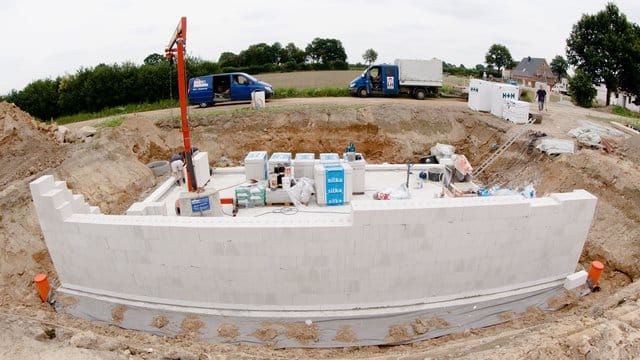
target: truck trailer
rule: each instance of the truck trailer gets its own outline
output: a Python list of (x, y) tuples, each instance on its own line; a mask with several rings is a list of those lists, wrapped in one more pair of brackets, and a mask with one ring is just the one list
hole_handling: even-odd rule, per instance
[(349, 88), (352, 95), (356, 95), (361, 97), (374, 96), (396, 96), (400, 94), (407, 94), (421, 100), (425, 98), (428, 94), (437, 94), (438, 90), (442, 85), (442, 61), (436, 58), (429, 60), (418, 60), (396, 59), (394, 64), (386, 64), (372, 65), (362, 72), (360, 76), (351, 81)]

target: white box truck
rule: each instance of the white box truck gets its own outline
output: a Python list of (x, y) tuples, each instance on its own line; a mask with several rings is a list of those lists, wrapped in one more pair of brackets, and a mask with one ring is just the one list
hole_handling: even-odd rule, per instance
[(351, 81), (349, 88), (352, 95), (364, 97), (372, 95), (377, 96), (396, 96), (400, 94), (407, 94), (421, 100), (425, 98), (428, 94), (436, 95), (442, 84), (443, 77), (442, 72), (442, 61), (436, 58), (429, 60), (419, 60), (397, 59), (393, 65), (389, 64), (371, 65), (358, 77)]

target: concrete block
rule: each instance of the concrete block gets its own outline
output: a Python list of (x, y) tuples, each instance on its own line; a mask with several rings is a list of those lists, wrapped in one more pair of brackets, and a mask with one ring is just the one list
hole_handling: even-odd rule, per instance
[(583, 270), (581, 270), (576, 273), (571, 274), (567, 276), (564, 280), (564, 288), (568, 290), (572, 290), (580, 286), (585, 284), (587, 281), (587, 272)]
[(136, 202), (131, 205), (126, 211), (126, 215), (134, 215), (138, 216), (145, 215), (145, 209), (146, 205), (140, 202)]
[(53, 189), (55, 185), (55, 181), (53, 175), (44, 175), (39, 178), (35, 180), (30, 183), (30, 188), (31, 192), (34, 197), (37, 195), (40, 196), (48, 192)]

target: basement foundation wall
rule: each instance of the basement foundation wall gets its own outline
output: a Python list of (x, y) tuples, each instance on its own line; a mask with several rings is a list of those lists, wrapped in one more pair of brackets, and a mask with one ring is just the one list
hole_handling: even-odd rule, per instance
[[(243, 340), (242, 335), (258, 331), (264, 322), (288, 321), (294, 323), (313, 317), (313, 324), (326, 320), (334, 335), (325, 334), (326, 327), (314, 328), (322, 334), (311, 341), (278, 342), (284, 346), (342, 346), (332, 336), (339, 337), (336, 328), (344, 320), (358, 318), (355, 335), (354, 345), (408, 342), (428, 336), (415, 331), (406, 339), (390, 337), (392, 325), (417, 316), (447, 318), (447, 333), (503, 321), (498, 312), (522, 312), (532, 305), (547, 309), (546, 300), (562, 295), (564, 278), (574, 273), (594, 214), (597, 198), (583, 190), (554, 194), (544, 198), (526, 199), (519, 196), (353, 202), (350, 213), (337, 213), (316, 218), (290, 216), (201, 218), (151, 215), (146, 216), (102, 215), (97, 208), (88, 206), (81, 195), (72, 195), (64, 182), (56, 182), (52, 176), (44, 176), (31, 183), (32, 196), (49, 251), (61, 283), (58, 310), (149, 332), (147, 320), (165, 311), (174, 321), (187, 313), (208, 316), (209, 326), (223, 326), (219, 315), (238, 328), (238, 336), (228, 337), (208, 334), (212, 341), (225, 340), (272, 343), (281, 338)], [(463, 313), (483, 307), (499, 306), (489, 317), (477, 313), (462, 323), (449, 315), (464, 300)], [(370, 326), (375, 323), (382, 327), (386, 336), (372, 335)], [(119, 305), (129, 309), (122, 318), (110, 316)], [(387, 320), (368, 324), (369, 319)], [(431, 336), (444, 335), (439, 330)]]

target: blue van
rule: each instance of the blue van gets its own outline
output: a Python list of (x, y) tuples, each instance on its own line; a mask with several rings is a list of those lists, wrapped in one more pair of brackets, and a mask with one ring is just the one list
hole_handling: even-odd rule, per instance
[(188, 92), (188, 99), (191, 104), (197, 104), (203, 107), (220, 103), (232, 101), (251, 101), (251, 94), (255, 91), (265, 91), (265, 99), (269, 99), (273, 94), (273, 89), (270, 84), (260, 81), (248, 74), (247, 73), (228, 73), (200, 76), (189, 79)]

